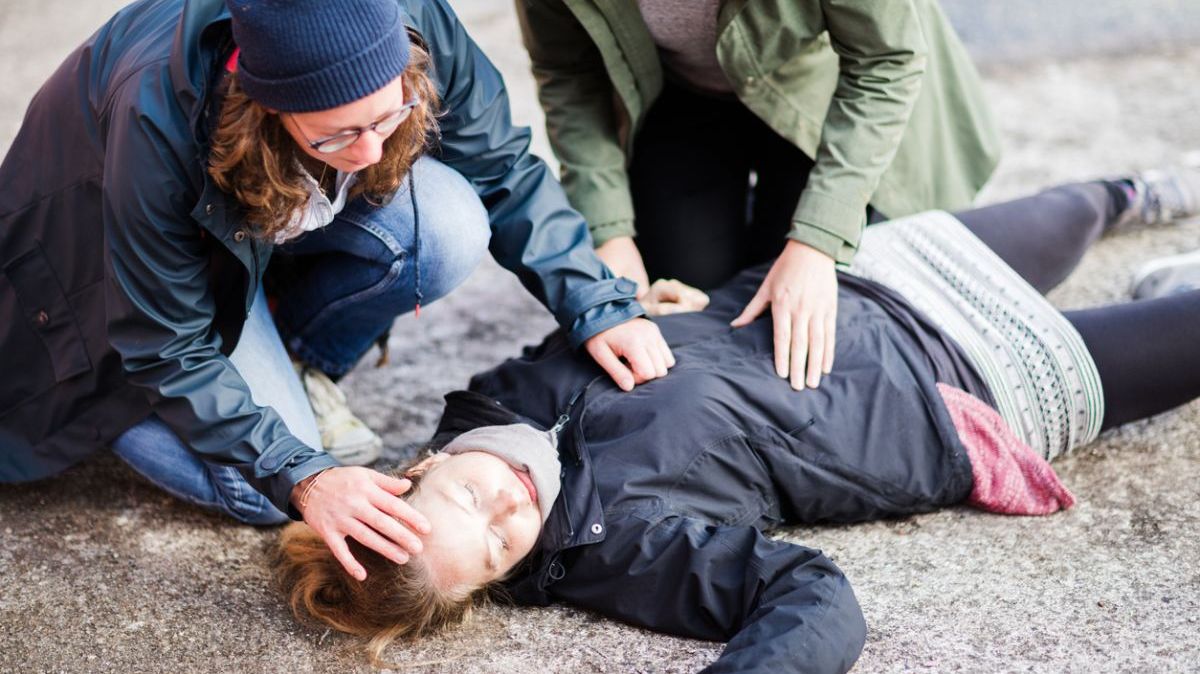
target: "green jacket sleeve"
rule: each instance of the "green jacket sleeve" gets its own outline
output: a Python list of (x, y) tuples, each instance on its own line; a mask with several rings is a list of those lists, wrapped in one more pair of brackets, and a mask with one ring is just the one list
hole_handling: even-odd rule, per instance
[(790, 237), (819, 249), (840, 262), (848, 263), (856, 250), (865, 222), (866, 207), (899, 146), (913, 108), (919, 94), (926, 63), (927, 48), (914, 0), (821, 0), (822, 11), (833, 49), (839, 57), (839, 78), (823, 127), (814, 167), (797, 206)]
[(560, 0), (517, 0), (516, 4), (524, 43), (530, 56), (551, 145), (561, 164), (560, 179), (572, 205), (584, 215), (596, 246), (616, 237), (634, 235), (634, 216), (616, 112), (617, 101), (599, 50), (584, 28)]

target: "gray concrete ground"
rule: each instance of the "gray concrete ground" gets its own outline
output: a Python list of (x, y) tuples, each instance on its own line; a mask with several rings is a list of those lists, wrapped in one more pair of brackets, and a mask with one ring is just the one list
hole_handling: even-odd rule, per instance
[(1068, 58), (1111, 54), (1148, 53), (1195, 44), (1200, 40), (1200, 4), (1192, 0), (1007, 0), (1001, 2), (981, 2), (977, 0), (939, 0), (975, 58), (990, 63), (1023, 63), (1051, 58)]
[[(791, 528), (780, 535), (826, 550), (849, 573), (871, 628), (857, 671), (1086, 672), (1200, 671), (1200, 502), (1200, 404), (1116, 431), (1055, 465), (1079, 499), (1076, 509), (1046, 518), (1008, 518), (958, 508), (915, 518), (849, 527)], [(269, 582), (268, 561), (277, 532), (242, 527), (171, 500), (106, 454), (49, 481), (0, 489), (0, 672), (153, 671), (366, 672), (352, 641), (294, 624)], [(994, 201), (1061, 181), (1115, 173), (1169, 162), (1183, 149), (1200, 147), (1199, 49), (989, 70), (986, 85), (1006, 141), (1007, 156), (983, 200)], [(420, 321), (400, 320), (392, 340), (393, 364), (380, 370), (363, 365), (346, 381), (354, 406), (386, 439), (388, 464), (408, 455), (432, 431), (442, 394), (551, 329), (551, 321), (508, 274), (489, 262), (451, 297), (427, 308)], [(490, 608), (464, 628), (415, 646), (392, 648), (387, 655), (408, 671), (682, 672), (694, 670), (715, 658), (722, 646), (648, 633), (567, 608), (532, 609)], [(0, 8), (0, 152), (10, 144), (29, 96), (66, 52), (120, 3), (111, 0), (4, 0)], [(1200, 220), (1176, 228), (1120, 234), (1101, 241), (1073, 279), (1051, 296), (1058, 306), (1075, 307), (1122, 300), (1130, 269), (1145, 259), (1200, 245)], [(547, 146), (508, 3), (462, 0), (454, 3), (511, 85), (516, 120), (535, 126), (539, 151)], [(1199, 336), (1200, 326), (1178, 326)]]

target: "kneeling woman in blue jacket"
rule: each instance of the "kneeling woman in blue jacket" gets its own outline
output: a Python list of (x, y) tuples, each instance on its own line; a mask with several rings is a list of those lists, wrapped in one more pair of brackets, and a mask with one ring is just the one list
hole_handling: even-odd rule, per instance
[(867, 634), (862, 614), (844, 573), (819, 551), (766, 536), (763, 532), (784, 523), (851, 522), (918, 513), (963, 502), (995, 512), (1041, 515), (1071, 506), (1073, 498), (1047, 461), (1094, 438), (1103, 429), (1152, 415), (1200, 396), (1200, 351), (1181, 325), (1200, 325), (1200, 292), (1060, 314), (1040, 294), (1063, 280), (1098, 234), (1118, 220), (1153, 219), (1188, 182), (1171, 178), (1169, 186), (1136, 179), (1066, 186), (1023, 200), (961, 214), (926, 213), (868, 229), (853, 267), (840, 278), (837, 367), (822, 388), (798, 392), (773, 374), (773, 327), (767, 317), (738, 330), (729, 327), (768, 269), (750, 269), (714, 293), (705, 311), (667, 316), (657, 321), (678, 359), (672, 374), (623, 395), (593, 364), (573, 353), (562, 334), (472, 379), (470, 391), (451, 394), (433, 445), (441, 450), (407, 470), (418, 486), (405, 497), (433, 522), (423, 553), (402, 567), (362, 550), (370, 574), (361, 582), (345, 575), (314, 533), (299, 523), (284, 531), (279, 576), (297, 614), (370, 639), (375, 656), (391, 639), (413, 637), (461, 619), (480, 590), (500, 582), (515, 601), (534, 605), (560, 601), (662, 632), (729, 642), (711, 672), (839, 672), (854, 664)]
[[(285, 522), (299, 484), (331, 465), (369, 463), (379, 452), (379, 440), (351, 415), (331, 379), (345, 374), (375, 342), (384, 341), (394, 318), (435, 300), (463, 281), (487, 249), (555, 314), (573, 347), (585, 347), (624, 388), (665, 374), (672, 358), (656, 326), (640, 317), (632, 283), (614, 277), (593, 254), (583, 218), (571, 209), (545, 164), (528, 153), (529, 131), (512, 126), (502, 79), (441, 0), (143, 0), (123, 9), (69, 57), (39, 91), (0, 169), (0, 291), (0, 481), (35, 480), (58, 472), (107, 445), (148, 479), (182, 498), (256, 524)], [(422, 546), (396, 518), (424, 531), (424, 519), (397, 497), (408, 484), (366, 469), (337, 467), (325, 479), (333, 489), (316, 493), (305, 515), (352, 571), (362, 574), (344, 547), (347, 535), (399, 562)], [(262, 290), (278, 298), (272, 317)]]

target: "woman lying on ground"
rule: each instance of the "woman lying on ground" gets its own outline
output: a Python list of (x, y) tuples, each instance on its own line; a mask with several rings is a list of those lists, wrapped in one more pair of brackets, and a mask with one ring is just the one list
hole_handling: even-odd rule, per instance
[(479, 593), (499, 582), (516, 602), (536, 605), (560, 601), (653, 630), (729, 643), (710, 671), (843, 671), (853, 665), (866, 638), (863, 616), (844, 574), (818, 550), (770, 538), (763, 532), (782, 524), (841, 523), (910, 515), (962, 503), (1001, 513), (1044, 514), (1071, 506), (1073, 499), (1046, 461), (1096, 438), (1102, 430), (1162, 412), (1200, 396), (1200, 350), (1179, 326), (1200, 324), (1200, 292), (1059, 314), (1040, 294), (1062, 281), (1104, 229), (1164, 205), (1154, 189), (1134, 180), (1061, 186), (1029, 198), (952, 216), (936, 211), (868, 229), (853, 268), (840, 276), (837, 367), (822, 388), (798, 392), (773, 374), (774, 330), (767, 318), (735, 330), (729, 326), (768, 270), (764, 265), (747, 271), (713, 293), (707, 309), (657, 320), (678, 361), (670, 375), (622, 395), (595, 365), (571, 350), (561, 333), (472, 380), (469, 391), (451, 394), (432, 447), (440, 450), (406, 471), (418, 486), (405, 498), (432, 521), (424, 552), (404, 567), (356, 548), (371, 564), (365, 583), (346, 576), (315, 533), (297, 523), (284, 532), (279, 576), (297, 614), (373, 640), (374, 654), (393, 639), (414, 637), (462, 619)]

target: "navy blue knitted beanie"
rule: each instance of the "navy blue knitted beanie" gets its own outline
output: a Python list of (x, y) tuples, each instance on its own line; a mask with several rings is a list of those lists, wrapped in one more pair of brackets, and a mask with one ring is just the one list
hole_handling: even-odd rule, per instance
[(240, 50), (237, 65), (239, 83), (247, 95), (262, 105), (284, 112), (309, 112), (330, 109), (362, 98), (384, 87), (403, 72), (409, 60), (409, 41), (396, 0), (225, 0), (231, 12), (234, 39)]

